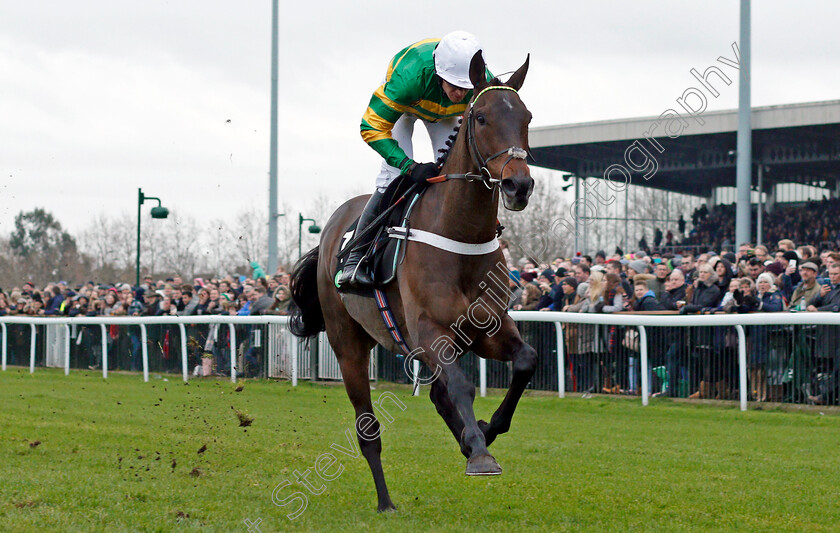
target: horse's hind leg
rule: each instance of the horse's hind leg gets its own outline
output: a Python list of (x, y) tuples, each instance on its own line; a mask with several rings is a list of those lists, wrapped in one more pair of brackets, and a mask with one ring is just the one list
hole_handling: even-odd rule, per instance
[(495, 335), (480, 337), (477, 344), (474, 348), (477, 355), (490, 359), (513, 362), (513, 373), (510, 386), (504, 399), (492, 416), (489, 424), (480, 419), (478, 423), (485, 437), (488, 447), (499, 434), (505, 433), (509, 430), (512, 418), (518, 402), (535, 371), (537, 362), (537, 355), (535, 350), (523, 341), (513, 321), (509, 316), (505, 316), (502, 326)]
[(378, 498), (378, 512), (397, 509), (391, 501), (385, 480), (381, 460), (382, 445), (380, 435), (380, 425), (373, 412), (370, 392), (369, 373), (369, 363), (370, 351), (374, 343), (367, 333), (347, 316), (345, 320), (338, 319), (344, 323), (344, 327), (336, 327), (336, 321), (328, 321), (327, 326), (330, 343), (336, 354), (341, 370), (346, 391), (355, 411), (355, 428), (361, 452), (367, 461), (373, 476)]

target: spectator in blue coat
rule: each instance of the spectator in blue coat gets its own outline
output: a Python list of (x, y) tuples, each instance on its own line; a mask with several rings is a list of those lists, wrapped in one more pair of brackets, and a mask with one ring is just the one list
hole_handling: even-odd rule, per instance
[(44, 311), (44, 315), (51, 316), (59, 315), (61, 306), (64, 300), (60, 287), (57, 285), (53, 286), (51, 290), (52, 294), (47, 303)]
[[(754, 397), (757, 401), (767, 401), (768, 367), (774, 368), (778, 366), (775, 361), (770, 361), (770, 333), (774, 326), (752, 326), (750, 330), (752, 341), (752, 348), (749, 359), (749, 368), (751, 389)], [(774, 275), (769, 272), (764, 272), (757, 277), (756, 288), (758, 293), (756, 311), (763, 312), (779, 312), (784, 310), (784, 301), (781, 294), (776, 285)]]

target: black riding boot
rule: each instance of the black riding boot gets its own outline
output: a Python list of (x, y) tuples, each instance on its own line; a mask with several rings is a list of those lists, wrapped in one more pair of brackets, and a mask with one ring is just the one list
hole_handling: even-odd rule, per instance
[[(337, 284), (339, 286), (351, 285), (364, 286), (370, 286), (373, 282), (369, 274), (365, 269), (359, 268), (359, 264), (364, 254), (367, 250), (366, 244), (369, 243), (373, 235), (371, 234), (356, 246), (350, 253), (344, 266), (340, 277)], [(376, 217), (379, 211), (379, 205), (383, 195), (377, 188), (371, 196), (363, 210), (354, 233), (354, 237), (366, 228)]]

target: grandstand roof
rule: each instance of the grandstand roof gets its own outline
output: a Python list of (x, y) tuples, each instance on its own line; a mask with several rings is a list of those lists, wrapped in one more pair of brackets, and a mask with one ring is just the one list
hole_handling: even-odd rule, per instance
[[(639, 147), (648, 151), (649, 157), (639, 148), (629, 155), (640, 169), (649, 159), (655, 159), (658, 168), (652, 174), (653, 162), (647, 165), (648, 180), (643, 179), (643, 173), (633, 173), (632, 183), (693, 195), (709, 196), (714, 187), (735, 186), (737, 110), (715, 111), (699, 114), (695, 120), (683, 110), (671, 117), (646, 117), (531, 128), (529, 134), (530, 147), (538, 166), (564, 171), (578, 176), (602, 178), (606, 169), (615, 163), (630, 169), (624, 155), (636, 140)], [(753, 184), (757, 183), (755, 170), (760, 162), (764, 165), (763, 183), (766, 191), (773, 183), (801, 183), (832, 188), (840, 177), (840, 100), (752, 108)], [(665, 132), (666, 126), (677, 137), (671, 139)]]

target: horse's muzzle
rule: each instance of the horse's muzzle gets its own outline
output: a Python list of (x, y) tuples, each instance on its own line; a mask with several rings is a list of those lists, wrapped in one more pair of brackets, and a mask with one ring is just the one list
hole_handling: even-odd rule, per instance
[(502, 199), (506, 209), (514, 211), (522, 211), (527, 205), (534, 186), (534, 180), (527, 171), (504, 178), (501, 182)]

